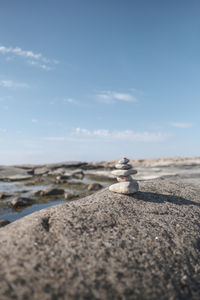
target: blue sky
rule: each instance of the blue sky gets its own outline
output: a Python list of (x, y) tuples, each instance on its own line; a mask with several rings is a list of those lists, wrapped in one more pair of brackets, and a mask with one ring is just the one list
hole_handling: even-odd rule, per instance
[(125, 155), (131, 158), (142, 158), (170, 156), (199, 156), (200, 142), (200, 83), (200, 1), (170, 0), (166, 1), (156, 0), (73, 0), (19, 1), (2, 0), (0, 6), (0, 164), (57, 162), (71, 160), (113, 160)]

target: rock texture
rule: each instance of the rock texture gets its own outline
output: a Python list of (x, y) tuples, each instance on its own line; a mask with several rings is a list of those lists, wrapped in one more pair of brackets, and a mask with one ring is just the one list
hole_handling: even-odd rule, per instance
[(200, 299), (200, 201), (199, 196), (200, 188), (177, 181), (170, 181), (166, 179), (144, 182), (140, 182), (140, 191), (130, 196), (112, 193), (108, 189), (100, 191), (93, 195), (79, 200), (46, 209), (23, 218), (0, 229), (0, 290), (1, 300), (20, 299), (32, 300), (37, 299), (140, 299)]

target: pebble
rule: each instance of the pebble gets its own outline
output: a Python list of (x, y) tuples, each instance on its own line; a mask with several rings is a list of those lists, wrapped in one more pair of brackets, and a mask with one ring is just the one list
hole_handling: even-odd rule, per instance
[(120, 182), (124, 182), (131, 181), (134, 179), (130, 176), (125, 176), (127, 177), (117, 177), (117, 181)]
[(123, 176), (121, 177), (127, 176), (132, 174), (132, 175), (137, 173), (137, 171), (133, 169), (125, 170), (121, 170), (117, 169), (119, 170), (115, 170), (111, 172), (112, 174), (118, 177)]
[(20, 197), (15, 197), (10, 203), (11, 206), (15, 208), (17, 207), (21, 207), (25, 206), (30, 205), (32, 204), (34, 200), (30, 198)]
[(125, 164), (129, 162), (129, 161), (130, 160), (125, 157), (124, 157), (117, 162), (120, 164)]
[(90, 185), (89, 183), (88, 190), (89, 191), (97, 191), (101, 189), (102, 189), (103, 186), (101, 184), (97, 183), (91, 183)]
[(123, 194), (131, 194), (136, 192), (140, 189), (139, 188), (137, 181), (134, 180), (130, 182), (122, 182), (111, 185), (109, 188), (110, 191)]
[(127, 170), (132, 168), (133, 167), (129, 164), (116, 164), (115, 167), (116, 169)]

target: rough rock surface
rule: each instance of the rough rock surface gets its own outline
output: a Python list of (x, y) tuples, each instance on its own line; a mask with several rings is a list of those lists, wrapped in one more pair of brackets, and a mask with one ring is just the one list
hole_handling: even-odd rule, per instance
[(115, 299), (200, 299), (200, 203), (199, 194), (200, 190), (197, 186), (187, 185), (183, 181), (162, 179), (140, 183), (140, 192), (129, 196), (112, 193), (107, 188), (88, 197), (40, 211), (8, 225), (0, 230), (0, 290), (1, 300), (24, 299)]

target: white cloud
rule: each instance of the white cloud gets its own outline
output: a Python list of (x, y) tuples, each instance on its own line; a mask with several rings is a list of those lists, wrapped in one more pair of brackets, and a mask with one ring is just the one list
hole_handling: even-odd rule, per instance
[(76, 100), (72, 98), (66, 98), (68, 99), (64, 99), (64, 102), (72, 104), (79, 104), (79, 101)]
[(117, 101), (130, 102), (135, 102), (138, 100), (130, 93), (121, 93), (113, 91), (103, 91), (97, 94), (96, 93), (97, 98), (102, 102), (109, 104), (114, 103)]
[(83, 128), (77, 128), (72, 132), (67, 135), (69, 136), (63, 137), (65, 136), (59, 137), (48, 137), (44, 140), (53, 141), (88, 141), (88, 140), (92, 141), (98, 139), (110, 141), (122, 141), (143, 142), (154, 142), (161, 141), (165, 139), (166, 139), (167, 135), (159, 132), (135, 132), (131, 130), (121, 130), (111, 131), (107, 129), (102, 129), (90, 130)]
[(135, 132), (131, 130), (126, 130), (110, 131), (106, 129), (90, 130), (89, 130), (82, 128), (76, 128), (76, 129), (73, 134), (73, 135), (82, 136), (96, 137), (103, 138), (108, 138), (112, 140), (121, 140), (140, 141), (146, 141), (144, 142), (151, 141), (149, 142), (162, 140), (164, 137), (164, 135), (158, 132), (159, 133), (151, 132)]
[(25, 83), (15, 82), (11, 80), (2, 80), (0, 81), (0, 85), (1, 87), (10, 88), (28, 88), (29, 86), (29, 85)]
[(41, 68), (41, 69), (48, 70), (46, 71), (52, 70), (52, 67), (51, 67), (46, 64), (36, 61), (31, 60), (30, 62), (28, 59), (27, 63), (30, 65), (37, 66)]
[(170, 124), (172, 127), (181, 128), (188, 128), (193, 127), (193, 123), (185, 122), (173, 122)]
[(0, 53), (7, 55), (7, 60), (11, 60), (14, 57), (19, 56), (26, 59), (26, 60), (28, 64), (37, 66), (42, 69), (47, 70), (51, 70), (53, 65), (60, 63), (58, 61), (53, 59), (53, 60), (48, 59), (45, 57), (40, 53), (35, 53), (32, 51), (30, 51), (24, 50), (18, 47), (10, 47), (0, 46)]

